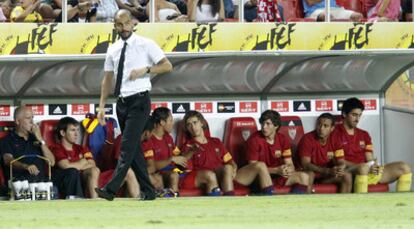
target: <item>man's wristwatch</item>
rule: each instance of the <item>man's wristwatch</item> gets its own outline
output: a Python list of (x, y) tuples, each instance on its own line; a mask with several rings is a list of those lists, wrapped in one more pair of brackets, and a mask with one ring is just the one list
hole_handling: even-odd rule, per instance
[(151, 67), (147, 67), (146, 73), (149, 74), (150, 73)]

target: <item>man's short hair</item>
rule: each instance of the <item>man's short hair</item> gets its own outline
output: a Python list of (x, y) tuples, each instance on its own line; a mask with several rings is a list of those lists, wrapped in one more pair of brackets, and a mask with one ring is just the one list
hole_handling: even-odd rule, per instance
[(79, 122), (75, 119), (71, 117), (65, 117), (60, 119), (56, 126), (55, 133), (56, 138), (59, 140), (61, 140), (63, 136), (61, 136), (60, 131), (62, 130), (66, 132), (69, 126), (70, 125), (79, 126)]
[(331, 120), (331, 125), (334, 126), (335, 122), (335, 117), (330, 113), (323, 113), (317, 118), (317, 122), (319, 122), (319, 120), (323, 119), (327, 119)]
[(273, 124), (274, 125), (280, 127), (281, 125), (281, 118), (280, 114), (276, 111), (272, 110), (265, 110), (261, 115), (259, 119), (259, 122), (262, 126), (264, 122), (269, 119)]
[(162, 120), (163, 121), (166, 121), (171, 113), (170, 109), (165, 107), (159, 107), (154, 110), (152, 114), (155, 124), (160, 124)]
[(22, 115), (22, 113), (28, 108), (25, 106), (19, 106), (15, 109), (14, 113), (13, 118), (15, 122), (18, 118), (18, 117)]
[(364, 104), (357, 98), (355, 97), (351, 97), (353, 98), (349, 98), (343, 102), (342, 109), (342, 114), (346, 115), (350, 113), (353, 109), (361, 109), (363, 111), (365, 108)]

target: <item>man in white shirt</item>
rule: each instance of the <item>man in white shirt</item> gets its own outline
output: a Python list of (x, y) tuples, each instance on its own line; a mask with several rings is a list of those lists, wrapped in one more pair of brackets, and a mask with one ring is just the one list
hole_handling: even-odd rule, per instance
[(149, 95), (151, 88), (150, 73), (158, 74), (172, 71), (173, 67), (163, 52), (155, 42), (146, 38), (137, 35), (133, 33), (133, 25), (131, 13), (126, 10), (119, 10), (115, 15), (115, 21), (114, 25), (115, 29), (121, 38), (108, 48), (104, 69), (104, 76), (102, 82), (100, 103), (98, 114), (98, 118), (101, 124), (105, 126), (105, 111), (104, 106), (112, 85), (112, 80), (115, 74), (116, 79), (115, 94), (118, 98), (116, 107), (118, 120), (122, 133), (121, 154), (119, 160), (112, 178), (103, 189), (96, 188), (99, 197), (112, 201), (121, 184), (130, 166), (135, 174), (141, 187), (141, 199), (146, 200), (151, 200), (155, 199), (155, 193), (148, 176), (147, 167), (146, 162), (141, 151), (139, 138), (149, 117), (151, 101)]

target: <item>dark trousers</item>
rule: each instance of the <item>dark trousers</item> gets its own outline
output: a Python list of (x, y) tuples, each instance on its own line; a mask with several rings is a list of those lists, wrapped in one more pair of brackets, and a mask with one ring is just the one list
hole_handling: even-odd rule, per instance
[(74, 168), (63, 169), (55, 168), (53, 171), (52, 176), (53, 184), (58, 187), (59, 192), (65, 196), (63, 197), (66, 197), (70, 195), (80, 197), (84, 197), (83, 191), (82, 188), (82, 183), (80, 171)]
[(147, 170), (147, 164), (144, 158), (141, 147), (141, 142), (140, 140), (142, 132), (149, 117), (151, 106), (150, 98), (148, 93), (144, 93), (142, 94), (136, 94), (122, 99), (118, 99), (116, 108), (118, 120), (122, 132), (121, 151), (120, 156), (113, 175), (110, 181), (106, 184), (105, 189), (110, 192), (116, 193), (120, 187), (126, 175), (129, 168), (131, 167), (136, 177), (141, 188), (141, 192), (148, 197), (155, 196), (154, 188), (151, 184)]

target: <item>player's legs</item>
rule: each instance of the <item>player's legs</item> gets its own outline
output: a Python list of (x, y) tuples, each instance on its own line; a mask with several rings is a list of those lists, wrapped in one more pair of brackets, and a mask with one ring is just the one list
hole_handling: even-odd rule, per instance
[(199, 172), (198, 170), (195, 179), (195, 186), (199, 188), (203, 186), (204, 184), (206, 187), (206, 193), (210, 194), (214, 193), (214, 190), (217, 190), (219, 186), (218, 183), (216, 175), (213, 171), (209, 170), (200, 170)]
[(94, 189), (96, 187), (98, 187), (98, 181), (100, 172), (99, 168), (95, 167), (94, 167), (87, 169), (82, 172), (83, 180), (85, 181), (88, 192), (90, 194), (90, 198), (96, 198), (98, 197), (97, 194)]
[(248, 164), (249, 165), (244, 166), (238, 170), (235, 179), (237, 182), (245, 186), (247, 186), (251, 184), (257, 178), (259, 179), (260, 185), (262, 189), (267, 187), (272, 186), (272, 181), (266, 165), (262, 162), (256, 161), (256, 162)]
[(140, 189), (139, 184), (136, 178), (134, 173), (131, 168), (130, 168), (127, 173), (125, 180), (126, 188), (127, 188), (128, 196), (132, 198), (138, 198), (140, 195)]
[(380, 179), (379, 183), (390, 183), (396, 181), (394, 180), (398, 180), (397, 187), (397, 191), (410, 191), (411, 187), (411, 179), (412, 175), (410, 166), (407, 163), (403, 162), (395, 162), (384, 165), (384, 168), (381, 180)]

